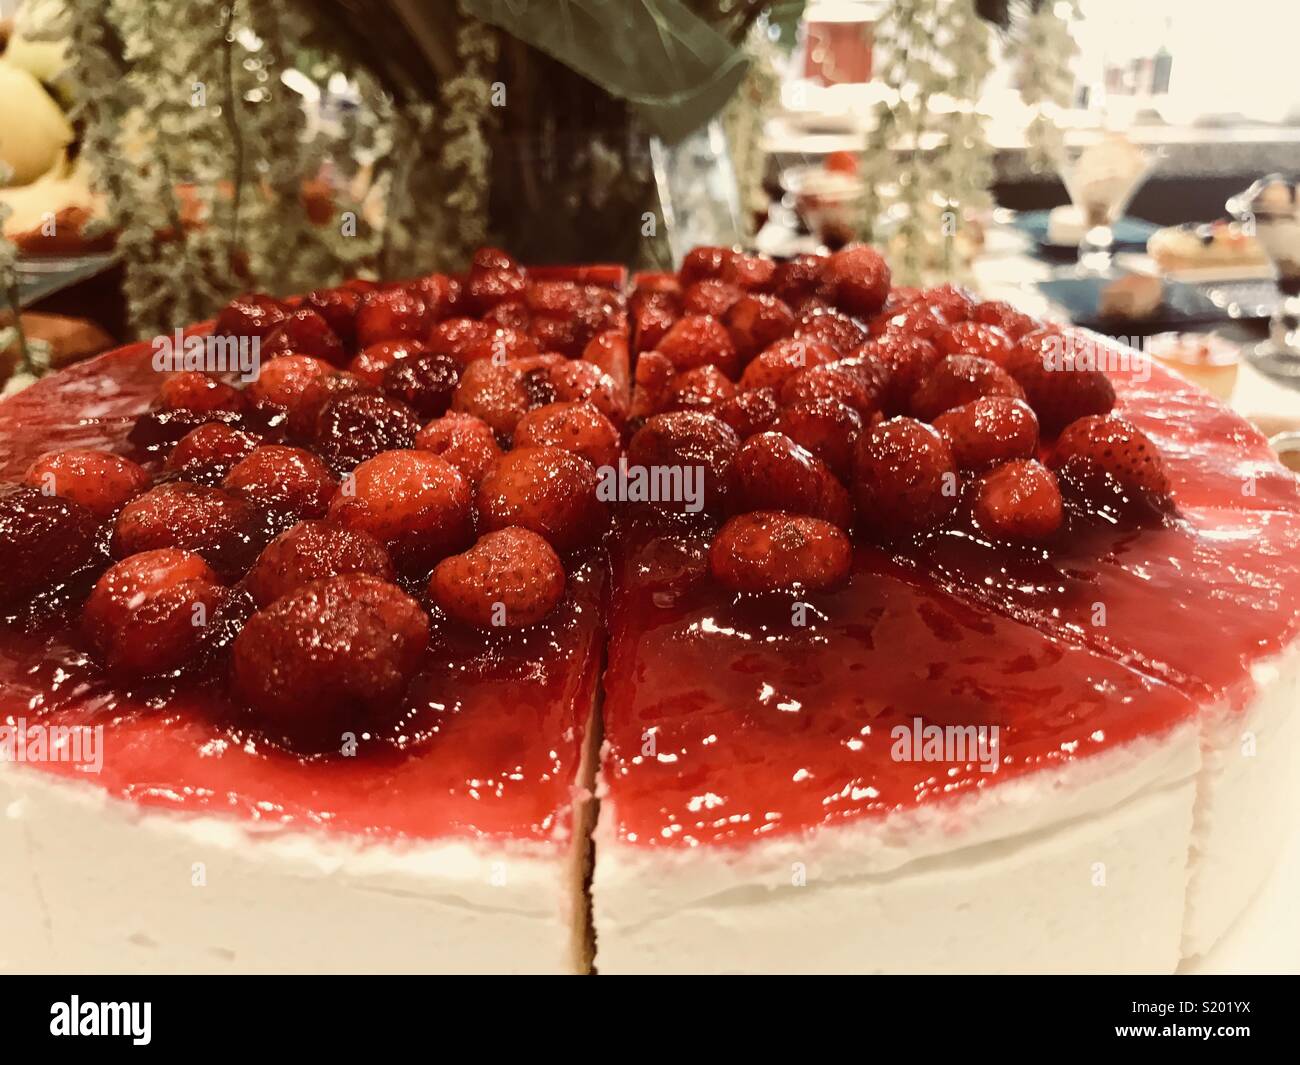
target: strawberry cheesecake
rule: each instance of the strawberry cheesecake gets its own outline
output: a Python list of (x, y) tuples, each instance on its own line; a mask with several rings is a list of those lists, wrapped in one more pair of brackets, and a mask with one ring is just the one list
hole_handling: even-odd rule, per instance
[(500, 250), (482, 249), (465, 275), (343, 285), (286, 302), (255, 294), (235, 299), (213, 323), (63, 370), (0, 404), (0, 851), (0, 892), (17, 918), (0, 949), (0, 969), (19, 971), (865, 972), (1166, 971), (1212, 946), (1250, 899), (1295, 818), (1300, 570), (1300, 491), (1260, 435), (1202, 391), (1098, 337), (1051, 326), (956, 288), (900, 289), (876, 251), (855, 246), (780, 263), (723, 248), (696, 248), (675, 274), (641, 275), (630, 288), (617, 267), (526, 270)]
[[(6, 620), (0, 647), (0, 814), (0, 893), (16, 918), (0, 949), (0, 970), (69, 972), (584, 972), (590, 964), (586, 897), (595, 701), (603, 643), (604, 564), (589, 464), (550, 443), (546, 424), (534, 425), (527, 449), (516, 427), (530, 407), (549, 410), (560, 434), (569, 408), (616, 439), (621, 387), (584, 352), (626, 378), (621, 274), (532, 279), (505, 256), (484, 254), (467, 277), (316, 292), (291, 306), (261, 296), (235, 301), (216, 322), (215, 333), (259, 342), (262, 370), (244, 389), (196, 369), (159, 373), (156, 345), (138, 344), (45, 379), (0, 406), (0, 537), (8, 564), (0, 588)], [(503, 308), (482, 293), (501, 288), (523, 295)]]

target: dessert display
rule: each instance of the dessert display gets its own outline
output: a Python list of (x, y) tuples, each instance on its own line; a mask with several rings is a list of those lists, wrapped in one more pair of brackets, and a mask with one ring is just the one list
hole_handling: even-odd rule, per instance
[(1262, 880), (1287, 823), (1299, 675), (1300, 491), (1259, 433), (1181, 377), (1103, 355), (1105, 342), (952, 287), (897, 288), (880, 253), (852, 245), (781, 262), (724, 248), (695, 248), (676, 273), (625, 278), (620, 268), (525, 269), (504, 252), (482, 248), (466, 275), (344, 285), (285, 302), (251, 293), (183, 336), (204, 353), (231, 341), (260, 353), (255, 371), (158, 365), (153, 344), (125, 348), (60, 372), (0, 404), (1, 719), (11, 727), (103, 728), (100, 768), (50, 758), (0, 765), (0, 889), (20, 918), (0, 957), (6, 969), (196, 971), (1165, 971), (1216, 941)]
[(1123, 134), (1115, 131), (1108, 131), (1082, 148), (1062, 176), (1073, 205), (1077, 207), (1081, 215), (1084, 229), (1107, 225), (1116, 219), (1146, 176), (1150, 168), (1150, 162), (1142, 150)]
[[(62, 161), (28, 185), (0, 189), (0, 203), (11, 211), (4, 220), (3, 233), (25, 256), (64, 256), (111, 249), (115, 235), (104, 226), (104, 197), (92, 191), (89, 170), (82, 161), (72, 164)], [(98, 233), (92, 223), (100, 223)]]
[(1164, 300), (1164, 285), (1160, 278), (1148, 275), (1135, 273), (1124, 276), (1103, 285), (1098, 293), (1098, 317), (1138, 321), (1146, 320), (1154, 316)]
[(1162, 333), (1148, 339), (1147, 348), (1149, 354), (1222, 401), (1227, 402), (1235, 386), (1240, 360), (1240, 348), (1229, 341), (1212, 335), (1191, 333)]
[(1293, 296), (1300, 292), (1300, 200), (1295, 182), (1277, 175), (1271, 175), (1261, 179), (1229, 202), (1229, 208), (1237, 214), (1247, 214), (1253, 220), (1259, 242), (1276, 270), (1279, 287), (1285, 295)]
[(1076, 247), (1082, 239), (1089, 227), (1081, 207), (1072, 203), (1055, 206), (1049, 211), (1046, 238), (1048, 243), (1064, 247)]
[(1166, 272), (1226, 267), (1231, 268), (1262, 266), (1267, 264), (1268, 258), (1259, 241), (1237, 221), (1219, 220), (1206, 224), (1189, 224), (1158, 229), (1148, 240), (1147, 251), (1160, 269)]

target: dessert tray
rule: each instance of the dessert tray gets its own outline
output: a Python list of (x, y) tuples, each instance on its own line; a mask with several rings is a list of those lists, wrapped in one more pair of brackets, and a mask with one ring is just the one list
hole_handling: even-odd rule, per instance
[(11, 914), (0, 970), (111, 972), (1167, 972), (1211, 949), (1261, 884), (1292, 824), (1300, 673), (1300, 490), (1257, 431), (1205, 393), (1132, 351), (952, 288), (897, 288), (877, 251), (854, 246), (780, 262), (724, 248), (695, 248), (677, 273), (628, 276), (615, 266), (528, 270), (499, 249), (481, 249), (466, 275), (349, 283), (286, 301), (249, 293), (208, 322), (73, 366), (0, 403), (0, 895)]

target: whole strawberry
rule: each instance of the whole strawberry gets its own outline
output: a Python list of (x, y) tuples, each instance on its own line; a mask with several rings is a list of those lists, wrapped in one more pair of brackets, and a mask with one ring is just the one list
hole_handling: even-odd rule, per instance
[(1017, 351), (1016, 343), (998, 326), (971, 321), (961, 321), (947, 327), (935, 334), (934, 343), (944, 355), (963, 354), (981, 356), (1005, 368), (1009, 365)]
[(767, 292), (773, 283), (777, 265), (774, 260), (765, 255), (740, 252), (734, 252), (724, 260), (720, 276), (722, 280), (735, 285), (744, 291), (751, 292)]
[(308, 294), (303, 301), (304, 305), (316, 311), (328, 324), (335, 334), (348, 349), (355, 347), (355, 316), (362, 299), (361, 293), (345, 287), (336, 288), (318, 289)]
[(596, 468), (613, 465), (622, 451), (618, 432), (612, 423), (592, 405), (585, 402), (558, 402), (535, 409), (524, 416), (516, 427), (513, 441), (514, 447), (554, 446), (569, 451), (586, 459)]
[(164, 469), (187, 481), (210, 486), (219, 485), (231, 468), (250, 454), (262, 441), (258, 436), (220, 423), (208, 423), (189, 432), (176, 445), (164, 463)]
[(336, 371), (332, 365), (320, 359), (303, 355), (283, 355), (261, 364), (257, 377), (249, 383), (246, 392), (251, 400), (292, 414), (301, 404), (312, 386), (322, 378), (333, 376)]
[(653, 292), (644, 294), (643, 298), (633, 300), (631, 309), (633, 349), (639, 353), (654, 350), (681, 315), (680, 299), (675, 293)]
[(468, 353), (473, 346), (491, 337), (496, 330), (494, 326), (481, 320), (465, 317), (454, 317), (438, 322), (430, 331), (424, 341), (423, 347), (427, 352), (445, 355), (453, 360), (462, 368), (471, 361)]
[(231, 494), (246, 501), (262, 511), (270, 528), (282, 530), (301, 520), (324, 516), (336, 487), (336, 480), (324, 462), (316, 455), (304, 449), (280, 445), (259, 446), (233, 467), (222, 482), (222, 487)]
[(183, 409), (201, 413), (219, 411), (239, 413), (243, 411), (246, 405), (243, 394), (231, 385), (199, 371), (179, 371), (168, 375), (160, 386), (158, 400), (160, 406), (169, 409)]
[(472, 532), (472, 507), (470, 487), (458, 470), (442, 458), (424, 450), (388, 450), (359, 465), (341, 485), (329, 504), (328, 521), (343, 528), (367, 533), (386, 545), (399, 569), (423, 577), (441, 558), (461, 549), (470, 541)]
[(482, 628), (502, 627), (517, 628), (535, 624), (551, 612), (563, 597), (566, 577), (561, 561), (545, 538), (530, 530), (518, 527), (507, 527), (484, 535), (467, 552), (444, 559), (434, 570), (429, 585), (429, 597), (454, 619)]
[(796, 325), (793, 336), (812, 342), (826, 343), (842, 355), (847, 355), (868, 339), (868, 332), (850, 317), (832, 310), (812, 310), (804, 313)]
[(1038, 323), (1030, 316), (1018, 311), (1008, 303), (1001, 301), (985, 301), (977, 304), (972, 313), (972, 320), (998, 327), (1014, 340), (1018, 340), (1038, 327)]
[(463, 287), (460, 280), (441, 273), (432, 273), (409, 282), (405, 287), (419, 294), (424, 300), (431, 316), (436, 319), (443, 319), (456, 312), (463, 297)]
[(995, 395), (1025, 398), (1020, 385), (1004, 370), (995, 363), (982, 357), (969, 355), (952, 355), (942, 360), (923, 379), (911, 397), (911, 412), (917, 418), (931, 420), (946, 411), (984, 396)]
[(779, 388), (789, 378), (806, 369), (836, 361), (840, 356), (838, 351), (828, 344), (813, 340), (789, 337), (777, 341), (758, 354), (745, 368), (739, 382), (741, 388), (747, 390), (762, 388)]
[(150, 486), (151, 478), (143, 468), (133, 461), (102, 450), (70, 449), (41, 455), (26, 472), (23, 483), (40, 489), (48, 495), (56, 495), (78, 502), (100, 518), (109, 518), (131, 499), (142, 493)]
[(778, 340), (791, 335), (795, 327), (795, 317), (788, 305), (776, 296), (752, 292), (736, 300), (727, 310), (724, 321), (742, 361), (746, 362)]
[(257, 606), (265, 606), (308, 582), (347, 573), (365, 573), (387, 580), (394, 579), (393, 565), (383, 545), (368, 533), (340, 528), (320, 521), (303, 521), (283, 532), (264, 549), (243, 582)]
[(114, 564), (99, 578), (82, 611), (81, 626), (99, 663), (115, 673), (132, 678), (168, 673), (183, 666), (198, 652), (209, 613), (214, 610), (223, 592), (216, 574), (197, 554), (174, 548), (162, 548), (134, 554)]
[(416, 602), (391, 583), (366, 574), (350, 573), (306, 583), (251, 616), (233, 644), (231, 675), (233, 694), (250, 709), (252, 718), (263, 731), (294, 748), (311, 752), (341, 748), (348, 733), (357, 736), (396, 725), (404, 711), (402, 696), (420, 666), (429, 635), (428, 617)]
[(837, 400), (850, 407), (864, 417), (868, 417), (880, 409), (887, 382), (888, 371), (883, 365), (869, 360), (843, 359), (802, 370), (785, 380), (778, 393), (781, 403), (788, 406), (813, 403), (827, 398)]
[(595, 364), (582, 359), (570, 359), (549, 365), (546, 374), (547, 381), (554, 395), (554, 401), (571, 402), (586, 402), (592, 405), (614, 424), (621, 426), (627, 417), (627, 403), (624, 395), (612, 376)]
[[(552, 402), (555, 398), (542, 368), (525, 369), (517, 362), (498, 364), (490, 360), (478, 360), (465, 367), (453, 396), (452, 407), (454, 411), (473, 416), (489, 425), (494, 432), (503, 439), (508, 439), (520, 418), (533, 406), (540, 404), (533, 401)], [(543, 386), (547, 393), (543, 396), (536, 394)]]
[(390, 340), (376, 342), (358, 352), (348, 364), (347, 370), (369, 386), (379, 387), (387, 370), (400, 361), (429, 354), (428, 349), (422, 342), (411, 340)]
[[(729, 487), (731, 470), (740, 442), (734, 430), (728, 425), (712, 415), (696, 411), (680, 411), (656, 415), (648, 419), (629, 442), (627, 457), (629, 463), (651, 474), (669, 476), (675, 473), (684, 483), (687, 472), (702, 469), (701, 500), (703, 510), (715, 513), (721, 509)], [(686, 508), (682, 500), (661, 500), (660, 505), (666, 509), (681, 511)]]
[(219, 314), (214, 327), (214, 335), (222, 336), (264, 337), (271, 329), (289, 316), (289, 308), (276, 298), (260, 293), (250, 293), (234, 298)]
[(347, 352), (342, 342), (323, 316), (309, 306), (303, 306), (292, 311), (288, 317), (273, 328), (261, 343), (260, 354), (264, 358), (285, 354), (295, 354), (311, 356), (338, 366), (344, 365), (347, 361)]
[(1090, 341), (1080, 341), (1071, 336), (1046, 332), (1034, 332), (1022, 338), (1017, 355), (1010, 365), (1010, 371), (1022, 388), (1026, 399), (1034, 409), (1045, 434), (1054, 435), (1078, 418), (1109, 413), (1115, 404), (1115, 390), (1105, 374), (1090, 364)]
[(912, 396), (922, 380), (944, 357), (931, 341), (890, 328), (853, 352), (855, 358), (872, 359), (881, 364), (886, 370), (886, 384), (882, 397), (884, 408), (888, 413), (907, 413)]
[(682, 296), (682, 305), (685, 313), (689, 315), (705, 315), (721, 319), (736, 301), (744, 294), (742, 289), (736, 285), (718, 278), (709, 278), (694, 283), (685, 289)]
[(948, 445), (938, 431), (928, 424), (907, 417), (897, 417), (873, 425), (859, 436), (854, 464), (854, 492), (861, 521), (888, 537), (930, 530), (939, 526), (956, 507), (959, 486), (956, 465)]
[(796, 403), (782, 409), (771, 424), (772, 429), (786, 435), (796, 443), (810, 451), (828, 465), (837, 476), (846, 482), (851, 475), (854, 451), (865, 420), (857, 411), (835, 398), (822, 398)]
[(974, 488), (973, 517), (984, 533), (998, 539), (1019, 542), (1035, 542), (1048, 539), (1060, 529), (1063, 518), (1062, 497), (1056, 478), (1048, 468), (1033, 459), (1016, 459), (995, 468), (979, 479)]
[(396, 287), (369, 292), (363, 298), (354, 318), (354, 327), (357, 345), (363, 348), (380, 341), (401, 339), (420, 340), (427, 334), (433, 319), (422, 296), (404, 288)]
[(852, 506), (847, 492), (824, 462), (783, 434), (769, 431), (751, 437), (740, 447), (732, 471), (733, 491), (729, 501), (735, 511), (780, 510), (820, 518), (847, 529), (852, 521)]
[(534, 339), (519, 328), (507, 326), (498, 326), (483, 336), (472, 340), (467, 340), (454, 356), (448, 355), (462, 366), (483, 359), (489, 359), (497, 363), (536, 356), (541, 353)]
[(724, 586), (740, 592), (764, 592), (785, 589), (823, 589), (842, 582), (848, 576), (852, 560), (852, 546), (846, 533), (834, 524), (812, 517), (778, 511), (758, 511), (735, 516), (727, 521), (715, 536), (709, 551), (709, 564), (712, 577)]
[(99, 543), (99, 519), (85, 507), (69, 499), (44, 494), (40, 489), (11, 485), (0, 485), (0, 556), (5, 562), (0, 568), (0, 607), (6, 610), (20, 606), (41, 590), (54, 588), (100, 562), (102, 553)]
[(491, 464), (502, 452), (494, 433), (486, 423), (472, 415), (451, 411), (425, 425), (416, 436), (415, 449), (428, 451), (442, 458), (458, 469), (471, 488), (476, 487)]
[(773, 278), (773, 292), (791, 307), (819, 294), (829, 296), (833, 294), (833, 284), (824, 279), (824, 272), (828, 257), (812, 254), (800, 254), (777, 265)]
[(884, 304), (890, 289), (890, 271), (882, 255), (867, 245), (851, 244), (828, 257), (823, 272), (823, 278), (831, 285), (833, 302), (844, 311), (865, 319), (874, 316)]
[(552, 446), (518, 447), (495, 460), (479, 484), (475, 498), (479, 529), (489, 531), (518, 526), (531, 530), (546, 539), (557, 551), (568, 552), (598, 539), (605, 529), (608, 518), (605, 508), (596, 495), (597, 470), (587, 460), (561, 448)]
[(676, 372), (671, 360), (654, 350), (643, 352), (638, 358), (636, 364), (630, 414), (632, 418), (645, 418), (665, 410), (670, 400)]
[(738, 392), (709, 411), (731, 427), (741, 440), (770, 427), (778, 415), (779, 405), (775, 390), (771, 388), (760, 388)]
[(1081, 418), (1067, 427), (1056, 441), (1054, 461), (1058, 477), (1067, 495), (1081, 512), (1112, 522), (1153, 519), (1172, 510), (1171, 491), (1163, 460), (1153, 442), (1130, 422), (1116, 416), (1099, 415)]
[(740, 368), (740, 360), (732, 340), (725, 327), (715, 318), (699, 315), (688, 315), (675, 322), (658, 344), (656, 350), (670, 360), (679, 372), (703, 365), (715, 365), (729, 377), (735, 377)]
[(197, 553), (218, 572), (228, 576), (242, 573), (250, 563), (259, 544), (260, 525), (255, 509), (244, 500), (221, 489), (180, 482), (159, 485), (136, 497), (123, 507), (116, 519), (111, 545), (112, 556), (119, 559), (145, 551), (173, 547)]
[(1032, 457), (1038, 443), (1038, 421), (1032, 409), (1024, 401), (1004, 396), (985, 396), (947, 411), (932, 422), (948, 443), (959, 468), (969, 470), (985, 468), (1015, 459)]
[(686, 254), (679, 271), (681, 285), (688, 286), (701, 280), (720, 276), (726, 263), (735, 253), (732, 249), (718, 246), (697, 246)]
[(702, 366), (676, 374), (672, 382), (667, 409), (672, 410), (708, 410), (721, 404), (735, 395), (736, 387), (716, 366)]

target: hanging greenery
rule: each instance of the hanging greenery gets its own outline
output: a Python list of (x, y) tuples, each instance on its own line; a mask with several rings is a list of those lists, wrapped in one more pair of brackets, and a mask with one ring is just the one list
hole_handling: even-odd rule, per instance
[(979, 213), (991, 205), (992, 151), (985, 133), (986, 118), (976, 107), (991, 68), (991, 31), (972, 0), (894, 0), (876, 27), (877, 48), (883, 56), (880, 78), (893, 92), (877, 106), (863, 174), (868, 189), (862, 227), (864, 238), (890, 244), (893, 271), (902, 283), (917, 283), (936, 278), (961, 277), (965, 258), (955, 252)]
[(1020, 98), (1034, 113), (1026, 129), (1027, 156), (1030, 167), (1037, 172), (1055, 171), (1060, 164), (1063, 138), (1056, 120), (1057, 113), (1071, 105), (1074, 85), (1072, 63), (1079, 50), (1070, 32), (1070, 21), (1079, 17), (1078, 0), (1035, 0), (1016, 22), (1008, 47), (1015, 59)]
[[(776, 87), (774, 71), (741, 46), (766, 5), (762, 0), (644, 0), (629, 6), (594, 0), (561, 0), (545, 5), (473, 0), (418, 6), (399, 0), (218, 0), (42, 0), (50, 36), (68, 38), (68, 85), (83, 154), (109, 204), (105, 224), (117, 235), (129, 319), (141, 336), (211, 315), (236, 290), (258, 289), (281, 295), (339, 281), (346, 276), (396, 276), (463, 268), (475, 246), (497, 239), (535, 262), (602, 256), (635, 263), (646, 250), (642, 219), (656, 204), (647, 138), (675, 139), (707, 119), (743, 84), (743, 101), (727, 113), (747, 187), (761, 179), (756, 144), (760, 109)], [(302, 106), (313, 82), (325, 107)]]
[(766, 211), (767, 196), (762, 184), (767, 159), (760, 144), (766, 118), (779, 98), (782, 81), (776, 64), (778, 48), (768, 35), (765, 20), (761, 20), (752, 29), (746, 41), (746, 48), (750, 61), (745, 77), (721, 114), (738, 188), (738, 201), (742, 209), (742, 218), (751, 237), (755, 215)]

